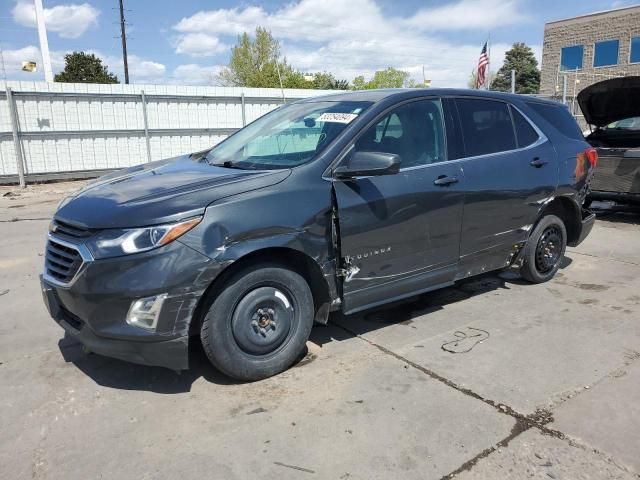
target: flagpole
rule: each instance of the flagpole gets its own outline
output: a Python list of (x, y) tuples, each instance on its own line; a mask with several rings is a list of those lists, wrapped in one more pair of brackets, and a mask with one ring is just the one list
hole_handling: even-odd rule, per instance
[(491, 71), (490, 73), (491, 57), (491, 51), (490, 36), (490, 32), (487, 39), (487, 67), (486, 84), (485, 86), (486, 90), (490, 90), (490, 84), (491, 78), (490, 80)]

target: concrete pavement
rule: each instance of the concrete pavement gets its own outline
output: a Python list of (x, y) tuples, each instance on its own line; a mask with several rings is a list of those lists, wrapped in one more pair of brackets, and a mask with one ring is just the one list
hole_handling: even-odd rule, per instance
[[(85, 353), (48, 318), (41, 300), (38, 282), (48, 219), (61, 197), (78, 184), (60, 184), (31, 188), (26, 192), (0, 187), (0, 400), (0, 477), (13, 479), (144, 478), (413, 479), (450, 478), (628, 479), (640, 477), (640, 412), (637, 401), (640, 381), (640, 216), (605, 213), (586, 242), (570, 252), (559, 277), (544, 285), (527, 285), (511, 273), (487, 275), (401, 303), (349, 317), (332, 316), (330, 326), (314, 328), (307, 356), (296, 367), (276, 377), (251, 384), (236, 384), (213, 370), (200, 350), (194, 354), (194, 368), (179, 375), (164, 369), (139, 366)], [(1, 196), (8, 191), (18, 192), (16, 196)]]

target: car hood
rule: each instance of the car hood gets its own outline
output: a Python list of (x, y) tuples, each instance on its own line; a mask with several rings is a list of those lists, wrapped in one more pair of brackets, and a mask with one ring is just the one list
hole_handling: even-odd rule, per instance
[(292, 172), (288, 169), (260, 171), (244, 170), (214, 166), (208, 163), (204, 157), (205, 151), (130, 168), (107, 175), (88, 185), (63, 201), (55, 215), (55, 219), (83, 228), (95, 229), (102, 228), (127, 228), (145, 226), (175, 221), (204, 213), (205, 208), (214, 201), (233, 195), (273, 185), (282, 181)]
[(640, 116), (640, 76), (615, 78), (596, 83), (584, 89), (578, 94), (577, 99), (586, 121), (590, 124), (599, 127), (603, 127), (613, 122), (628, 118)]

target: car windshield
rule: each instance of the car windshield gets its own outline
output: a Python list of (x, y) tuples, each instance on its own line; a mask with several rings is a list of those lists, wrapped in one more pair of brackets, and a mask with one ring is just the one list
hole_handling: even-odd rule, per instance
[(308, 162), (330, 143), (360, 114), (371, 105), (371, 102), (349, 101), (337, 102), (323, 101), (288, 104), (281, 107), (260, 118), (213, 148), (207, 155), (207, 161), (212, 164), (231, 168), (252, 169), (277, 169), (294, 167)]
[(606, 130), (640, 130), (640, 117), (633, 117), (611, 123), (611, 124), (607, 125)]

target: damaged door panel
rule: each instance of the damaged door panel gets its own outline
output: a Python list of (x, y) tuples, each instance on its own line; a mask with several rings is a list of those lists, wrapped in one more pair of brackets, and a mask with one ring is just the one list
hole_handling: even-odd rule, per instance
[[(385, 299), (401, 297), (451, 282), (454, 278), (459, 255), (460, 230), (464, 196), (464, 174), (456, 162), (448, 162), (441, 105), (438, 99), (409, 103), (387, 113), (355, 142), (355, 150), (384, 150), (399, 154), (404, 167), (397, 174), (334, 180), (333, 185), (337, 205), (340, 248), (340, 278), (342, 282), (344, 309), (347, 313), (361, 309)], [(426, 136), (423, 142), (413, 140), (420, 134)]]

